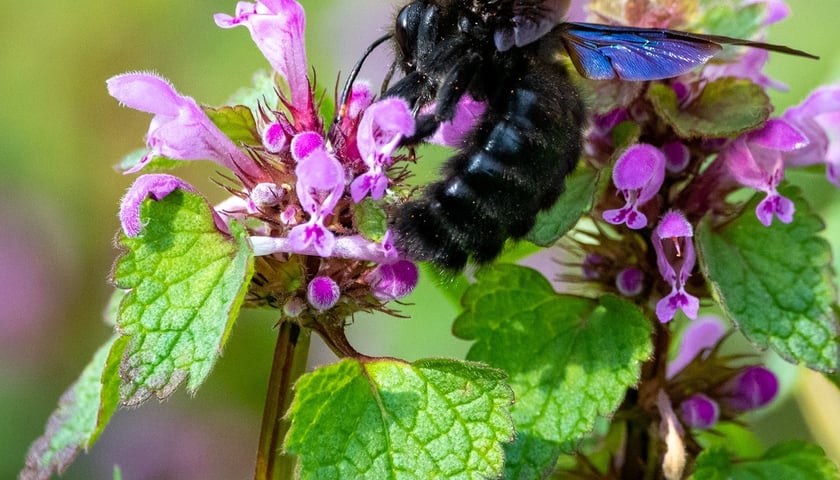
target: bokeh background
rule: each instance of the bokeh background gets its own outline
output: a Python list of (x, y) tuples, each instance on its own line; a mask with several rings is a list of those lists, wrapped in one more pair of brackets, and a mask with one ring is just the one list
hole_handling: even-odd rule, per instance
[[(254, 71), (268, 67), (244, 29), (221, 30), (212, 23), (214, 12), (233, 13), (234, 0), (203, 0), (120, 2), (81, 0), (29, 6), (2, 0), (5, 21), (0, 35), (0, 290), (0, 478), (15, 478), (31, 442), (39, 436), (61, 393), (71, 384), (110, 330), (102, 323), (102, 311), (112, 290), (107, 281), (113, 259), (118, 200), (133, 180), (111, 168), (128, 152), (141, 146), (150, 116), (122, 108), (106, 93), (104, 81), (112, 75), (132, 70), (154, 70), (169, 78), (180, 91), (210, 105), (222, 104), (238, 88), (249, 85)], [(248, 311), (239, 321), (222, 359), (193, 399), (181, 391), (162, 404), (153, 401), (137, 409), (119, 411), (95, 447), (76, 461), (63, 479), (110, 479), (114, 465), (120, 465), (125, 479), (234, 479), (251, 477), (273, 340), (273, 314)], [(779, 110), (799, 102), (816, 85), (840, 80), (837, 20), (840, 16), (840, 3), (835, 0), (789, 0), (795, 15), (772, 29), (769, 40), (809, 51), (823, 58), (818, 62), (772, 54), (768, 74), (790, 85), (789, 92), (773, 94)], [(429, 285), (423, 284), (409, 300), (414, 304), (403, 309), (412, 319), (358, 316), (349, 333), (362, 352), (413, 359), (428, 356), (463, 356), (469, 345), (452, 338), (449, 329), (456, 310)], [(302, 0), (308, 12), (307, 38), (310, 64), (317, 68), (320, 84), (331, 86), (338, 71), (347, 72), (369, 42), (384, 33), (396, 7), (387, 0)], [(840, 458), (840, 440), (836, 435), (840, 400), (835, 389), (816, 376), (786, 369), (792, 394), (757, 420), (759, 434), (769, 443), (788, 438), (818, 439), (837, 462)], [(827, 237), (840, 249), (840, 195), (819, 172), (791, 174), (828, 221)], [(221, 200), (223, 194), (209, 181), (215, 166), (197, 164), (178, 172), (202, 191)], [(373, 58), (362, 74), (377, 85), (386, 67), (385, 53)], [(335, 357), (315, 346), (312, 364), (330, 363)]]

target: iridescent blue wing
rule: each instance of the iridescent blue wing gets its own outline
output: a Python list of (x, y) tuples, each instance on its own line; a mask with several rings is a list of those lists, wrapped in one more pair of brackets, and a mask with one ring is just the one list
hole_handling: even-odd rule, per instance
[(743, 45), (795, 55), (818, 58), (804, 52), (783, 46), (713, 35), (696, 34), (664, 29), (655, 29), (582, 23), (566, 22), (556, 27), (573, 64), (581, 75), (588, 78), (602, 80), (615, 78), (638, 81), (663, 79), (677, 76), (705, 63), (721, 50), (721, 44)]

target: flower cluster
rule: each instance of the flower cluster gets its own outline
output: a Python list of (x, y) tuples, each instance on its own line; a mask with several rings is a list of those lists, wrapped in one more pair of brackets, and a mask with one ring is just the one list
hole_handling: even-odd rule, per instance
[(712, 429), (718, 422), (733, 419), (744, 413), (764, 407), (776, 397), (779, 389), (778, 380), (773, 372), (760, 365), (728, 366), (725, 359), (717, 355), (718, 346), (726, 333), (720, 320), (713, 316), (704, 316), (689, 325), (683, 333), (676, 357), (668, 365), (667, 376), (673, 399), (679, 402), (678, 413), (683, 423), (689, 427), (699, 429)]
[[(671, 321), (680, 310), (691, 319), (697, 318), (702, 297), (710, 295), (696, 273), (695, 228), (701, 220), (720, 225), (740, 214), (741, 205), (730, 203), (729, 194), (744, 187), (765, 194), (754, 210), (758, 221), (769, 228), (775, 219), (787, 224), (794, 220), (795, 203), (780, 193), (786, 167), (825, 163), (827, 179), (839, 186), (840, 164), (840, 86), (823, 87), (810, 95), (802, 104), (760, 122), (728, 121), (724, 110), (731, 101), (733, 113), (750, 105), (736, 104), (751, 96), (755, 106), (771, 110), (763, 89), (785, 87), (762, 73), (768, 51), (748, 48), (740, 57), (727, 52), (719, 61), (678, 77), (644, 84), (615, 81), (590, 82), (588, 86), (593, 92), (593, 113), (584, 145), (584, 161), (596, 169), (611, 168), (611, 183), (606, 196), (600, 198), (591, 215), (597, 229), (594, 240), (574, 244), (584, 254), (582, 278), (644, 304), (655, 305), (655, 315), (662, 323)], [(589, 19), (637, 26), (691, 30), (690, 20), (698, 17), (694, 2), (673, 2), (664, 7), (596, 1), (589, 3)], [(786, 17), (788, 9), (781, 0), (743, 1), (741, 7), (763, 8), (764, 16), (753, 36), (763, 38), (763, 28)], [(704, 115), (720, 115), (723, 126), (704, 125)], [(655, 263), (647, 260), (654, 253)]]
[[(215, 21), (220, 28), (245, 26), (283, 84), (276, 86), (280, 101), (274, 106), (262, 102), (256, 112), (241, 106), (216, 109), (201, 107), (192, 98), (179, 94), (169, 82), (152, 73), (130, 73), (112, 77), (107, 83), (109, 93), (126, 106), (154, 114), (146, 139), (148, 153), (125, 173), (151, 169), (158, 158), (213, 161), (231, 171), (239, 185), (227, 188), (233, 196), (212, 209), (220, 232), (227, 233), (227, 222), (238, 221), (248, 226), (254, 254), (258, 256), (256, 282), (251, 286), (247, 302), (280, 308), (287, 316), (320, 315), (343, 306), (339, 319), (360, 308), (386, 309), (384, 303), (407, 296), (418, 282), (417, 266), (399, 257), (385, 222), (366, 230), (359, 228), (364, 209), (382, 210), (381, 201), (394, 181), (385, 172), (396, 159), (395, 151), (404, 137), (414, 134), (414, 119), (405, 101), (393, 98), (376, 101), (370, 88), (361, 83), (353, 85), (336, 122), (325, 129), (309, 77), (304, 41), (305, 16), (302, 6), (293, 0), (260, 0), (255, 3), (239, 2), (234, 15), (216, 14)], [(140, 176), (122, 201), (120, 217), (126, 236), (141, 235), (140, 205), (147, 197), (157, 201), (178, 188), (195, 193), (195, 189), (177, 177), (153, 173)], [(231, 112), (244, 119), (239, 126), (248, 132), (234, 137), (223, 128)], [(278, 282), (278, 276), (290, 274), (282, 265), (298, 265), (299, 282)], [(277, 285), (300, 285), (284, 289)]]

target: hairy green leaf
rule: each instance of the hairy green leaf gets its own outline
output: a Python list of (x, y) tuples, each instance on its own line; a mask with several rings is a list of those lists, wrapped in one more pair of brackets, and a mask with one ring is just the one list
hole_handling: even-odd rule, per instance
[(638, 382), (641, 365), (652, 353), (650, 322), (635, 306), (609, 294), (595, 300), (556, 294), (546, 279), (536, 271), (513, 265), (499, 265), (478, 271), (475, 284), (468, 289), (462, 300), (465, 312), (456, 319), (453, 329), (456, 335), (467, 340), (476, 340), (468, 355), (469, 360), (482, 361), (507, 372), (517, 400), (512, 411), (517, 431), (517, 441), (506, 449), (509, 457), (505, 474), (510, 478), (526, 477), (546, 471), (563, 446), (577, 442), (591, 431), (598, 416), (609, 415), (618, 407), (628, 388)]
[(708, 83), (700, 95), (685, 107), (678, 105), (676, 94), (670, 86), (658, 83), (651, 84), (647, 94), (657, 113), (683, 138), (710, 138), (733, 137), (763, 125), (773, 110), (769, 98), (762, 88), (748, 80), (726, 77)]
[(217, 229), (211, 209), (202, 197), (182, 190), (177, 190), (160, 201), (148, 199), (142, 204), (140, 215), (144, 228), (136, 238), (121, 236), (120, 243), (127, 250), (116, 262), (113, 281), (120, 288), (129, 290), (119, 307), (118, 330), (131, 339), (122, 367), (123, 387), (121, 393), (125, 404), (136, 405), (153, 394), (164, 399), (188, 376), (188, 390), (193, 393), (206, 377), (222, 349), (244, 298), (253, 269), (253, 259), (244, 229), (234, 222), (230, 224), (231, 236), (222, 233)]
[(302, 377), (296, 384), (296, 394), (290, 409), (291, 426), (285, 444), (287, 451), (300, 457), (300, 478), (335, 479), (355, 478), (422, 479), (431, 478), (476, 479), (497, 477), (501, 474), (504, 460), (502, 445), (512, 439), (514, 432), (508, 409), (513, 399), (510, 389), (503, 383), (503, 372), (474, 363), (440, 359), (421, 360), (411, 364), (391, 359), (365, 360), (346, 359), (336, 364), (321, 368)]
[(810, 208), (796, 190), (787, 187), (781, 193), (795, 201), (796, 211), (793, 222), (789, 224), (775, 222), (769, 227), (763, 226), (755, 216), (755, 207), (765, 194), (757, 193), (738, 218), (716, 230), (708, 222), (700, 224), (697, 234), (702, 268), (724, 310), (746, 336), (761, 349), (769, 347), (794, 364), (801, 362), (812, 368), (826, 372), (835, 370), (838, 362), (837, 318), (832, 306), (838, 301), (832, 278), (830, 245), (818, 235), (823, 228), (823, 222), (810, 212)]
[(256, 122), (250, 109), (243, 105), (236, 105), (217, 108), (203, 106), (202, 109), (212, 122), (227, 136), (236, 144), (257, 145), (263, 145), (258, 131), (256, 127)]
[(26, 458), (26, 466), (20, 474), (20, 480), (48, 479), (55, 473), (62, 473), (82, 449), (87, 449), (97, 440), (119, 404), (119, 377), (117, 369), (118, 361), (127, 343), (126, 339), (114, 335), (97, 351), (78, 379), (61, 397), (58, 408), (49, 418), (45, 433), (32, 444)]
[(791, 480), (835, 480), (839, 478), (837, 468), (826, 456), (824, 452), (819, 446), (799, 441), (790, 441), (773, 446), (760, 458), (748, 460), (731, 458), (728, 452), (721, 447), (704, 450), (697, 459), (696, 469), (693, 479), (698, 480), (774, 480), (778, 479)]
[(575, 226), (581, 215), (591, 209), (597, 181), (599, 175), (595, 170), (588, 168), (580, 168), (566, 178), (566, 189), (557, 202), (550, 209), (540, 212), (537, 217), (535, 225), (527, 235), (526, 239), (535, 244), (546, 247), (552, 245), (561, 237)]
[(376, 241), (382, 241), (386, 232), (388, 227), (386, 214), (379, 203), (368, 196), (360, 202), (353, 205), (354, 220), (359, 231), (365, 238)]

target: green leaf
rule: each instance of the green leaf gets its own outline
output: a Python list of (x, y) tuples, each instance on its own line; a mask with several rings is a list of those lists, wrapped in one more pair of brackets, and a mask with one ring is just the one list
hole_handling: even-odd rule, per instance
[(566, 189), (557, 202), (549, 209), (538, 214), (535, 225), (527, 235), (526, 239), (535, 244), (546, 247), (553, 245), (557, 240), (574, 227), (582, 214), (590, 210), (592, 206), (598, 175), (596, 171), (589, 168), (579, 168), (566, 179)]
[[(176, 160), (161, 156), (153, 156), (143, 168), (143, 173), (150, 173), (170, 171), (186, 164), (186, 162), (181, 160)], [(120, 172), (126, 172), (137, 165), (149, 151), (146, 147), (131, 152), (124, 157), (115, 168)]]
[(710, 138), (733, 137), (761, 126), (767, 119), (773, 110), (768, 96), (761, 87), (747, 80), (728, 77), (716, 80), (707, 84), (698, 98), (683, 108), (677, 102), (676, 94), (670, 86), (658, 83), (651, 84), (647, 94), (658, 115), (675, 130), (681, 138)]
[(136, 238), (121, 237), (120, 244), (127, 250), (116, 262), (113, 281), (120, 288), (130, 290), (120, 305), (118, 331), (132, 338), (122, 366), (123, 386), (121, 393), (125, 404), (137, 405), (153, 393), (164, 399), (188, 376), (188, 390), (193, 393), (206, 377), (221, 352), (245, 295), (253, 270), (253, 259), (245, 230), (233, 221), (230, 226), (231, 236), (221, 233), (216, 227), (211, 209), (202, 197), (182, 190), (177, 190), (160, 201), (148, 199), (142, 204), (140, 215), (144, 228)]
[(388, 227), (387, 222), (387, 215), (378, 202), (368, 197), (360, 202), (353, 205), (354, 220), (359, 231), (365, 238), (375, 241), (382, 241)]
[(257, 145), (263, 145), (251, 110), (247, 107), (243, 105), (236, 105), (217, 108), (202, 106), (203, 110), (214, 124), (227, 136), (236, 144)]
[(476, 342), (468, 353), (468, 359), (484, 362), (507, 371), (516, 399), (512, 412), (517, 431), (517, 441), (506, 448), (507, 456), (506, 475), (511, 478), (528, 477), (549, 469), (562, 447), (578, 441), (591, 431), (598, 416), (609, 415), (617, 409), (628, 388), (639, 380), (641, 363), (651, 356), (651, 323), (635, 306), (616, 297), (607, 295), (595, 300), (556, 294), (547, 280), (536, 271), (513, 265), (499, 265), (478, 271), (475, 284), (468, 289), (462, 300), (465, 312), (456, 319), (453, 329), (456, 336)]
[(289, 411), (291, 425), (285, 444), (287, 452), (300, 456), (300, 479), (332, 479), (361, 478), (403, 479), (448, 478), (491, 478), (501, 475), (504, 459), (502, 444), (511, 440), (514, 432), (508, 410), (513, 400), (511, 390), (503, 383), (504, 373), (479, 364), (443, 359), (426, 359), (410, 364), (391, 359), (364, 360), (346, 359), (301, 377), (295, 386), (296, 394)]
[(26, 466), (20, 474), (20, 480), (49, 479), (53, 473), (61, 473), (66, 469), (81, 450), (89, 448), (97, 439), (119, 404), (119, 375), (110, 359), (111, 353), (125, 347), (125, 341), (114, 335), (97, 351), (78, 379), (61, 397), (58, 408), (49, 418), (45, 433), (32, 444), (26, 458)]
[(819, 446), (799, 441), (790, 441), (773, 446), (760, 458), (749, 460), (734, 460), (725, 449), (718, 447), (702, 451), (697, 460), (694, 480), (773, 480), (779, 479), (790, 480), (835, 480), (839, 478), (837, 468), (826, 456), (824, 452)]
[(765, 194), (759, 192), (748, 202), (739, 218), (715, 230), (708, 222), (701, 223), (697, 233), (701, 267), (723, 309), (745, 335), (760, 348), (770, 347), (793, 364), (801, 362), (812, 368), (826, 372), (835, 370), (838, 365), (837, 317), (832, 307), (838, 300), (832, 278), (830, 245), (817, 234), (825, 228), (822, 221), (812, 213), (808, 205), (795, 189), (785, 188), (780, 192), (795, 202), (796, 212), (792, 223), (784, 224), (776, 221), (769, 227), (763, 226), (755, 216), (755, 207)]

